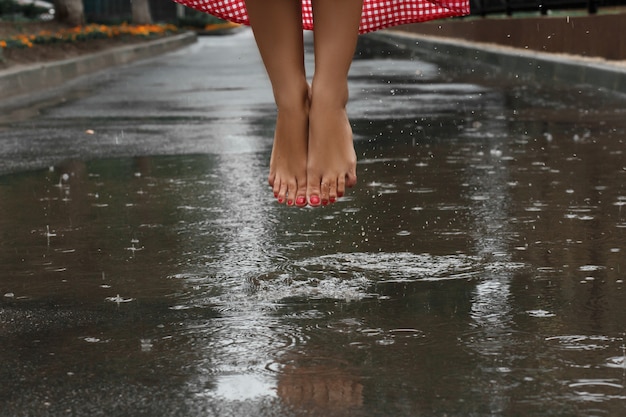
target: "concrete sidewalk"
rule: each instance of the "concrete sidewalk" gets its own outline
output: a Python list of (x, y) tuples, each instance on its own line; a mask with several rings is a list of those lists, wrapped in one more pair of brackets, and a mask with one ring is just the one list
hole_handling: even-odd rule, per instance
[(429, 59), (447, 63), (450, 59), (466, 62), (467, 66), (488, 64), (504, 76), (541, 82), (556, 82), (577, 85), (586, 85), (611, 91), (626, 94), (626, 64), (622, 61), (610, 61), (600, 58), (592, 58), (574, 55), (533, 51), (488, 43), (461, 40), (456, 38), (447, 38), (417, 34), (399, 30), (388, 30), (370, 35), (379, 40), (425, 55)]
[(623, 29), (626, 25), (626, 8), (602, 8), (596, 15), (574, 10), (551, 11), (548, 15), (529, 14), (497, 15), (482, 18), (475, 16), (457, 19), (447, 19), (406, 25), (399, 27), (402, 31), (423, 35), (500, 45), (541, 52), (603, 58), (612, 61), (626, 61), (626, 38), (623, 34)]
[(76, 78), (112, 67), (151, 57), (180, 48), (196, 41), (196, 34), (192, 32), (188, 32), (167, 37), (148, 42), (115, 48), (96, 53), (60, 61), (14, 67), (0, 72), (0, 87), (1, 95), (0, 100), (41, 92), (61, 85)]

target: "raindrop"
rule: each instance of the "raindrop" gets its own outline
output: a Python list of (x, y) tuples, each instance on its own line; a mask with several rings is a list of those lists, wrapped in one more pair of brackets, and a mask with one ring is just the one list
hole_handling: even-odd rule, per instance
[(539, 309), (540, 310), (530, 310), (525, 312), (531, 317), (540, 318), (546, 318), (553, 317), (557, 316), (555, 314), (548, 311)]
[(141, 346), (141, 351), (144, 352), (150, 352), (152, 349), (153, 345), (151, 339), (142, 339), (140, 340)]
[(59, 177), (59, 181), (56, 185), (56, 187), (62, 188), (64, 187), (64, 183), (68, 181), (69, 179), (69, 174), (65, 173), (64, 173)]
[(143, 250), (144, 249), (143, 245), (142, 247), (135, 247), (135, 242), (131, 243), (131, 247), (124, 248), (129, 251), (130, 251), (134, 254), (135, 252)]
[(45, 235), (47, 239), (47, 243), (49, 247), (50, 243), (50, 239), (51, 237), (55, 237), (57, 236), (56, 233), (50, 232), (50, 230), (49, 225), (46, 225), (46, 233)]
[(613, 357), (608, 359), (606, 364), (604, 365), (611, 368), (626, 368), (626, 361), (624, 356), (620, 356), (616, 357)]
[(605, 269), (605, 267), (604, 266), (592, 265), (583, 265), (578, 268), (580, 272), (581, 271), (588, 272), (592, 271), (596, 271)]
[(105, 298), (106, 301), (113, 302), (118, 304), (122, 303), (126, 303), (134, 301), (134, 299), (132, 298), (124, 298), (119, 295), (119, 294), (114, 297), (109, 297)]
[(621, 384), (611, 382), (614, 380), (592, 379), (583, 379), (578, 382), (570, 383), (569, 386), (573, 388), (577, 387), (600, 386), (611, 387), (621, 389), (625, 387)]
[(490, 150), (490, 155), (496, 157), (501, 157), (503, 153), (502, 152), (500, 149), (496, 148)]

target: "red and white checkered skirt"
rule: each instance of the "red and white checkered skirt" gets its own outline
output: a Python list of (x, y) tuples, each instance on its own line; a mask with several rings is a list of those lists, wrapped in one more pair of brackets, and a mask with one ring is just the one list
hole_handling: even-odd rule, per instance
[[(360, 25), (358, 33), (365, 33), (392, 26), (403, 24), (420, 22), (442, 18), (469, 14), (469, 0), (364, 0)], [(229, 21), (249, 25), (249, 22), (244, 0), (173, 0), (179, 3), (197, 10), (208, 13)], [(310, 0), (301, 0), (302, 4), (303, 29), (313, 30), (313, 14)]]

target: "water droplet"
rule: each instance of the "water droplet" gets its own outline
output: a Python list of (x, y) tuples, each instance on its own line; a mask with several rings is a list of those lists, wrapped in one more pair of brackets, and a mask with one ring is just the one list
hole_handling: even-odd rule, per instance
[(540, 310), (530, 310), (525, 312), (531, 317), (540, 318), (546, 318), (553, 317), (557, 316), (555, 314), (548, 311), (539, 309)]
[(106, 301), (113, 302), (118, 304), (122, 303), (126, 303), (134, 301), (134, 299), (132, 298), (124, 298), (119, 295), (119, 294), (114, 297), (109, 297), (105, 298)]

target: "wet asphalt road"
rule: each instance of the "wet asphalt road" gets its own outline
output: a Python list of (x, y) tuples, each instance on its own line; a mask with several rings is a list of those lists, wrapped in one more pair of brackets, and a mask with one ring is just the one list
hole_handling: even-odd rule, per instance
[[(273, 126), (259, 126), (254, 123), (273, 111), (271, 91), (250, 32), (244, 31), (233, 36), (201, 38), (198, 43), (179, 51), (133, 65), (107, 71), (72, 82), (67, 87), (41, 96), (25, 106), (18, 103), (3, 109), (0, 137), (1, 173), (44, 167), (68, 159), (86, 160), (108, 156), (205, 153), (222, 153), (271, 146), (269, 141), (250, 140), (250, 130), (269, 129)], [(25, 123), (13, 125), (18, 119), (28, 119)]]
[[(66, 86), (19, 100), (0, 101), (0, 174), (43, 168), (68, 160), (90, 160), (105, 157), (118, 157), (142, 155), (211, 154), (270, 150), (275, 110), (270, 85), (250, 31), (246, 29), (231, 36), (217, 37), (201, 37), (197, 43), (181, 50), (135, 64), (105, 71), (70, 82)], [(464, 73), (484, 83), (498, 82), (497, 70), (485, 67), (477, 71), (461, 60), (451, 63), (447, 56), (425, 53), (430, 62), (419, 60), (389, 61), (385, 58), (418, 56), (420, 51), (412, 51), (362, 37), (351, 71), (351, 117), (370, 120), (371, 132), (355, 132), (355, 140), (366, 139), (388, 124), (384, 119), (397, 116), (413, 118), (412, 123), (428, 124), (429, 112), (442, 103), (430, 87), (407, 90), (387, 87), (391, 83), (408, 83), (437, 77), (444, 83)], [(458, 102), (454, 97), (446, 97), (451, 112), (471, 106), (484, 106), (489, 97), (470, 86)], [(312, 39), (309, 33), (306, 39), (306, 60), (308, 76), (312, 76)], [(438, 126), (444, 130), (455, 130), (456, 126)], [(393, 102), (386, 100), (395, 97)]]
[(293, 416), (617, 416), (626, 402), (624, 372), (624, 263), (626, 220), (624, 98), (577, 87), (514, 82), (498, 76), (494, 70), (391, 47), (363, 38), (351, 72), (351, 115), (359, 164), (359, 185), (336, 204), (320, 210), (298, 210), (276, 205), (265, 182), (275, 112), (269, 85), (249, 30), (229, 37), (201, 38), (196, 45), (164, 56), (86, 78), (3, 114), (0, 136), (0, 244), (0, 416)]

